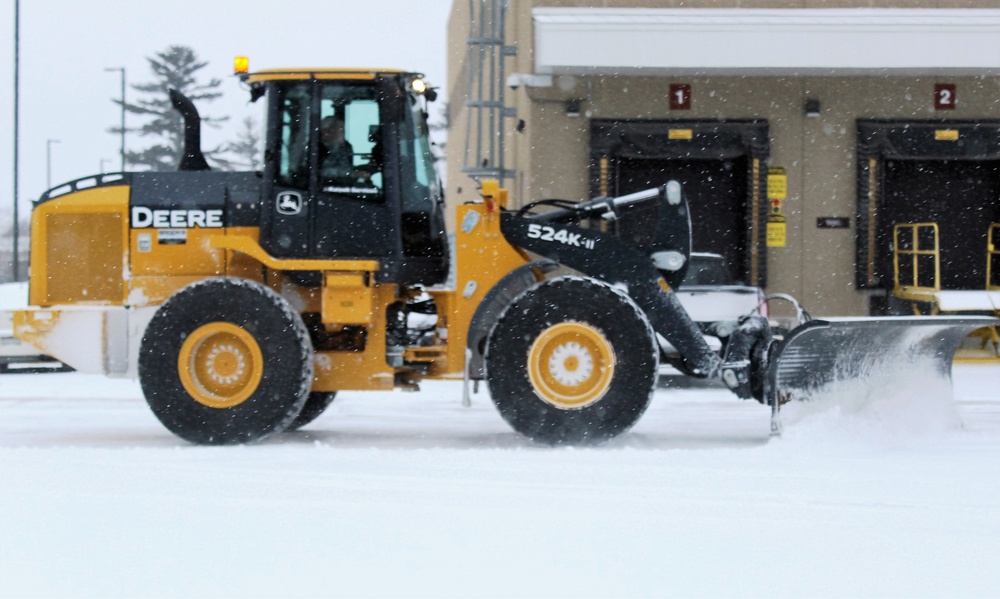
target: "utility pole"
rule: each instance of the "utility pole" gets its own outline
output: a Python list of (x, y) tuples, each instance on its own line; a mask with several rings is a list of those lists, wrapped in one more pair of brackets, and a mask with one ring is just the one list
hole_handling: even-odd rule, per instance
[(126, 98), (126, 72), (124, 67), (118, 67), (116, 68), (105, 68), (104, 71), (109, 72), (119, 71), (121, 76), (121, 95), (120, 100), (121, 104), (120, 143), (121, 172), (125, 172), (125, 155), (126, 150), (125, 143), (125, 120), (126, 110), (125, 106)]
[(18, 177), (19, 103), (19, 0), (14, 0), (14, 7), (15, 12), (14, 19), (14, 88), (13, 159), (13, 230), (12, 269), (13, 281), (19, 281), (19, 257), (18, 252), (19, 238), (18, 221), (19, 217), (18, 206), (19, 195), (18, 190), (19, 186)]

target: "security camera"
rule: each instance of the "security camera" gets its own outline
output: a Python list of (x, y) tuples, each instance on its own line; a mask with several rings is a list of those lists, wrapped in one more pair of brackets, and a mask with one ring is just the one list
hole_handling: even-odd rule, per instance
[(527, 73), (515, 73), (508, 76), (506, 83), (511, 90), (517, 90), (520, 86), (531, 87), (551, 87), (553, 84), (553, 77), (550, 75), (543, 75)]

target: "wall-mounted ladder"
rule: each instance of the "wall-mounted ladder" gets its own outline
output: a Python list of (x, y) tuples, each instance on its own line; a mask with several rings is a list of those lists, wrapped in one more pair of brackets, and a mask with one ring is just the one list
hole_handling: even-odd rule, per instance
[(516, 55), (516, 47), (505, 45), (505, 18), (509, 0), (469, 0), (470, 25), (467, 46), (468, 87), (465, 105), (467, 109), (467, 122), (464, 159), (462, 172), (479, 181), (483, 179), (498, 179), (502, 188), (505, 179), (514, 178), (515, 171), (505, 169), (504, 132), (504, 119), (515, 115), (514, 111), (505, 106), (505, 76), (504, 57)]

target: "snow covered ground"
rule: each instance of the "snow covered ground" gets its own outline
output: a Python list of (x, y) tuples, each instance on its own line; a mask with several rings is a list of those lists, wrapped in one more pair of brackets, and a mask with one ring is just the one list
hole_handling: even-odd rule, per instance
[(601, 448), (554, 449), (535, 446), (510, 431), (482, 392), (467, 409), (460, 406), (460, 384), (430, 382), (418, 393), (345, 393), (308, 428), (253, 447), (194, 447), (172, 436), (149, 414), (136, 383), (76, 374), (0, 375), (0, 596), (499, 596), (996, 596), (1000, 589), (1000, 407), (998, 366), (959, 365), (954, 379), (963, 428), (915, 426), (901, 407), (866, 416), (825, 413), (790, 423), (781, 439), (768, 439), (768, 410), (754, 403), (741, 403), (721, 388), (666, 380), (643, 420), (628, 434)]

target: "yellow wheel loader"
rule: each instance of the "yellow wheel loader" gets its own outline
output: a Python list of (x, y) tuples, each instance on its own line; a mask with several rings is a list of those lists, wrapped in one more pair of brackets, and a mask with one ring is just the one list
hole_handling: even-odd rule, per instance
[[(574, 202), (544, 199), (510, 211), (505, 190), (484, 180), (479, 198), (459, 205), (454, 238), (445, 234), (442, 193), (433, 170), (425, 117), (433, 92), (416, 73), (375, 69), (283, 69), (241, 74), (253, 101), (266, 100), (267, 120), (263, 172), (211, 172), (199, 148), (200, 118), (191, 102), (175, 92), (171, 100), (186, 119), (186, 145), (179, 172), (130, 172), (81, 178), (45, 192), (32, 210), (29, 308), (15, 314), (15, 335), (82, 372), (137, 377), (153, 414), (173, 433), (195, 444), (249, 443), (307, 424), (329, 405), (338, 391), (411, 389), (427, 378), (484, 381), (502, 417), (522, 434), (546, 444), (600, 442), (627, 431), (644, 413), (656, 385), (659, 364), (666, 361), (690, 376), (721, 379), (737, 396), (769, 404), (776, 433), (779, 405), (790, 399), (806, 399), (839, 378), (876, 378), (878, 362), (894, 372), (930, 360), (939, 376), (948, 377), (954, 348), (972, 329), (996, 323), (990, 318), (948, 318), (811, 320), (777, 340), (765, 318), (751, 314), (740, 321), (694, 324), (673, 293), (685, 276), (691, 245), (691, 226), (682, 188), (676, 181), (636, 194)], [(704, 335), (719, 337), (722, 352), (711, 349)]]

